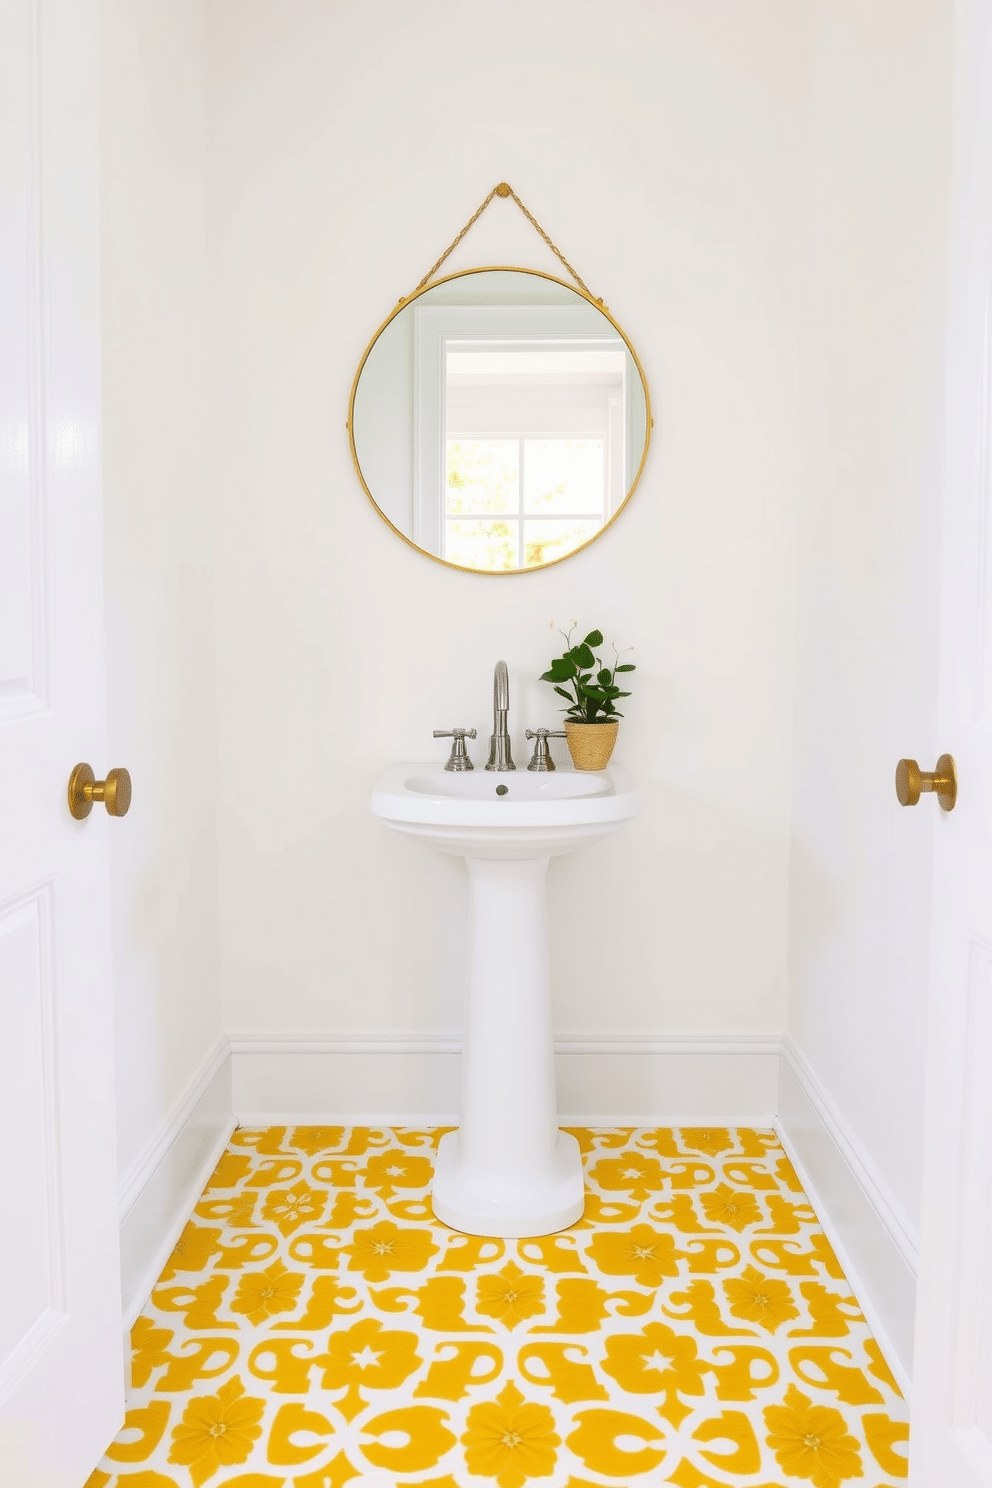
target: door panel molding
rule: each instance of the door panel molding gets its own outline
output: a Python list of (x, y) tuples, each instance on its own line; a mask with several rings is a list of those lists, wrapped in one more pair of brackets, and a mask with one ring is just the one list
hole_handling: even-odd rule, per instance
[(18, 1286), (7, 1290), (6, 1307), (0, 1310), (0, 1404), (13, 1392), (36, 1356), (65, 1320), (67, 1305), (64, 1216), (60, 1177), (57, 1084), (57, 1036), (54, 883), (50, 880), (0, 903), (0, 1099), (0, 1128), (11, 1135), (0, 1150), (0, 1192), (18, 1195), (16, 1222), (0, 1229), (0, 1274), (18, 1277)]

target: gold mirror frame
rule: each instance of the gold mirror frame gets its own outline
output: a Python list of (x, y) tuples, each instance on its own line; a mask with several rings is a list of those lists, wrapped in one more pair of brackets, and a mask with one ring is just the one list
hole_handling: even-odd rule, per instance
[[(508, 577), (540, 572), (570, 559), (596, 542), (619, 518), (635, 492), (645, 465), (654, 423), (647, 380), (641, 362), (631, 341), (600, 298), (596, 299), (584, 288), (543, 271), (511, 265), (484, 265), (434, 279), (402, 298), (376, 331), (364, 352), (353, 380), (349, 401), (347, 427), (353, 463), (363, 489), (378, 516), (390, 530), (417, 553), (447, 568), (484, 577)], [(645, 402), (645, 437), (640, 462), (624, 499), (610, 517), (592, 537), (562, 556), (532, 567), (486, 570), (455, 563), (430, 552), (400, 530), (383, 512), (365, 480), (359, 461), (354, 438), (354, 405), (363, 369), (381, 335), (398, 315), (417, 300), (440, 285), (477, 274), (494, 272), (527, 274), (550, 282), (571, 291), (601, 313), (612, 325), (627, 347), (641, 380)]]

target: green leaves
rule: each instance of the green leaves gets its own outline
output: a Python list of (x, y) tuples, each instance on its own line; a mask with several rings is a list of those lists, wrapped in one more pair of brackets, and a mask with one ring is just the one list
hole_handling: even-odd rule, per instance
[(591, 648), (602, 646), (604, 638), (601, 631), (596, 629), (589, 632), (582, 643), (571, 646), (571, 629), (565, 637), (567, 649), (563, 655), (553, 659), (549, 670), (541, 675), (541, 679), (551, 683), (556, 693), (570, 705), (563, 711), (576, 721), (589, 722), (606, 721), (621, 717), (615, 706), (616, 700), (630, 695), (615, 684), (616, 673), (631, 673), (635, 668), (633, 664), (619, 664), (619, 653), (614, 644), (615, 663), (612, 669), (595, 656)]
[(557, 683), (569, 680), (576, 676), (577, 668), (573, 660), (568, 656), (556, 658), (552, 661), (550, 670), (541, 676), (541, 680), (545, 680)]

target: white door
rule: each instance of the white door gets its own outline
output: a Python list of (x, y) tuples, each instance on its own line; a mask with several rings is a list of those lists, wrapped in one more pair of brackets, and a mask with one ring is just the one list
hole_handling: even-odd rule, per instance
[(123, 1419), (123, 1363), (117, 1243), (107, 833), (127, 828), (97, 807), (86, 822), (73, 821), (66, 803), (67, 778), (76, 761), (89, 761), (101, 776), (105, 765), (103, 680), (98, 237), (98, 26), (94, 0), (0, 0), (0, 1483), (16, 1488), (80, 1488)]
[[(988, 1488), (992, 1483), (992, 460), (992, 5), (989, 0), (960, 0), (956, 7), (955, 98), (941, 612), (941, 681), (937, 720), (939, 749), (956, 757), (959, 789), (957, 807), (946, 816), (936, 810), (934, 925), (927, 1055), (923, 1200), (910, 1454), (912, 1488)], [(934, 797), (925, 797), (917, 809), (936, 809)]]

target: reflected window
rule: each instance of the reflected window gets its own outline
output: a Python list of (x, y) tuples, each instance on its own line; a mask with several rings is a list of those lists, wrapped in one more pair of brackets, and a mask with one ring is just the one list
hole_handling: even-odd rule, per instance
[(444, 341), (444, 414), (446, 461), (442, 554), (448, 561), (487, 570), (535, 567), (565, 555), (592, 538), (626, 494), (623, 406), (626, 350), (618, 337), (608, 346), (600, 336), (595, 345), (504, 338), (482, 342), (447, 336)]
[(518, 435), (514, 439), (448, 438), (443, 556), (450, 562), (489, 570), (534, 567), (563, 556), (591, 538), (607, 518), (604, 439), (529, 439)]

